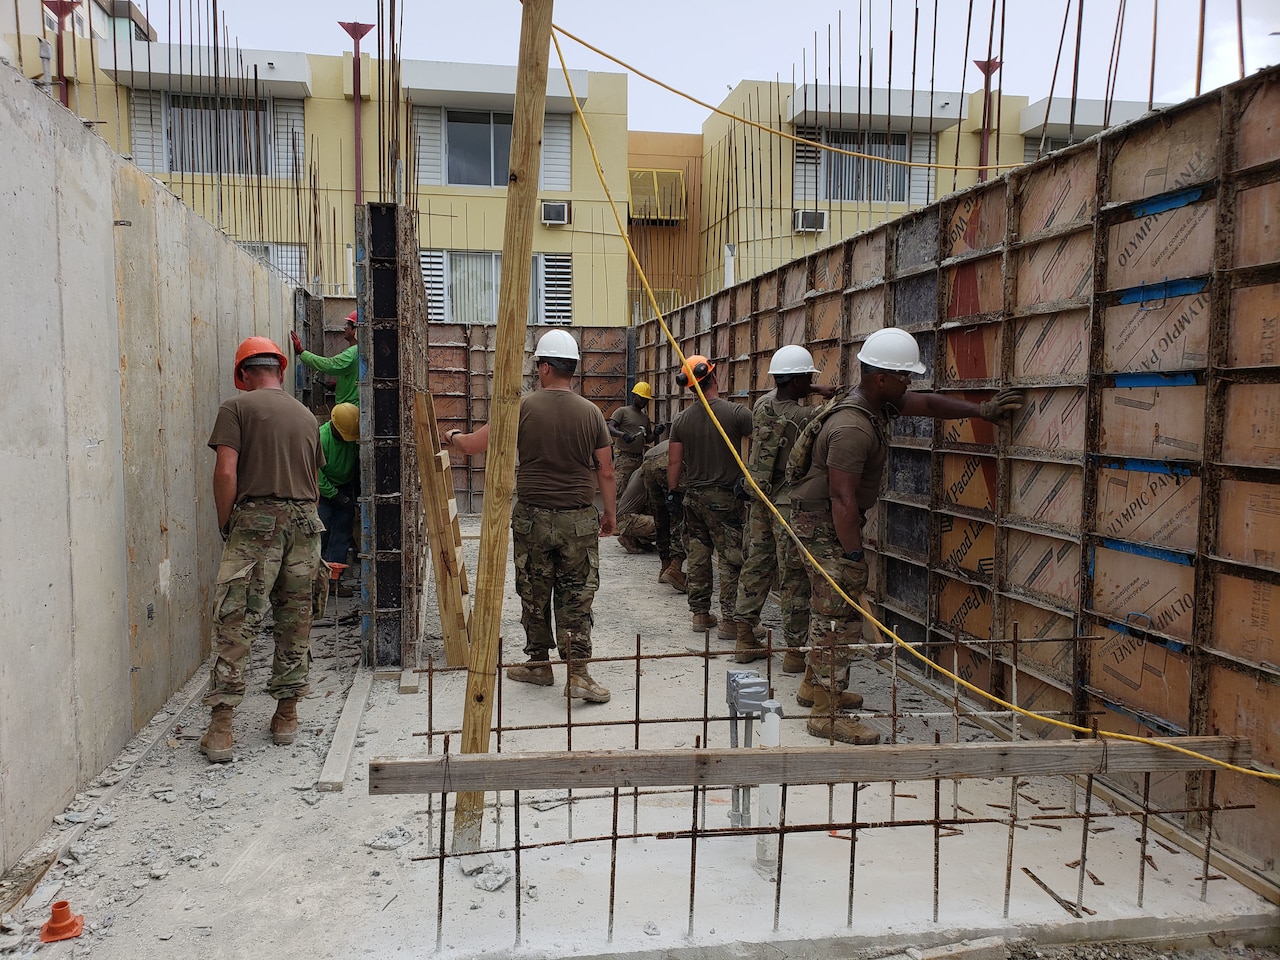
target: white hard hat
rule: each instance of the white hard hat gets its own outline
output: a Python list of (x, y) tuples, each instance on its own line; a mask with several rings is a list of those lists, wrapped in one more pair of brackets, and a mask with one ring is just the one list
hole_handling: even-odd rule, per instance
[(891, 327), (875, 331), (866, 340), (857, 355), (859, 361), (875, 368), (884, 370), (922, 374), (926, 372), (925, 366), (920, 362), (918, 345), (911, 334), (899, 328)]
[(770, 376), (808, 374), (817, 373), (811, 353), (804, 347), (797, 345), (784, 345), (773, 354), (768, 371)]
[(577, 342), (567, 331), (560, 329), (555, 329), (547, 332), (539, 340), (534, 352), (534, 356), (540, 358), (554, 359), (579, 360), (579, 350)]

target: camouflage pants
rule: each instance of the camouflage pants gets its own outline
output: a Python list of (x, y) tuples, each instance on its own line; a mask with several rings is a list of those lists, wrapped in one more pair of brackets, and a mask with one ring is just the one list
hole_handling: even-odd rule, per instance
[(274, 657), (268, 690), (275, 699), (297, 698), (307, 692), (310, 655), (309, 637), (313, 611), (313, 590), (320, 561), (320, 533), (324, 530), (312, 502), (260, 498), (242, 501), (232, 512), (230, 533), (223, 549), (214, 598), (213, 645), (215, 656), (209, 690), (203, 702), (208, 706), (240, 704), (246, 689), (246, 667), (257, 626), (269, 605), (273, 612)]
[(616, 481), (616, 500), (620, 504), (631, 476), (641, 467), (642, 457), (636, 454), (618, 453), (613, 458)]
[(656, 523), (654, 518), (648, 514), (632, 513), (618, 518), (616, 533), (618, 537), (627, 537), (644, 541), (651, 547), (656, 537)]
[[(752, 503), (748, 523), (746, 556), (741, 570), (734, 619), (757, 625), (769, 591), (776, 583), (779, 590), (784, 639), (788, 646), (796, 647), (808, 644), (810, 584), (803, 560), (795, 545), (781, 525), (763, 505)], [(790, 505), (785, 503), (777, 506), (784, 519), (790, 519)]]
[(728, 487), (694, 487), (686, 492), (684, 499), (685, 544), (688, 557), (687, 581), (689, 607), (692, 613), (709, 613), (713, 588), (712, 555), (717, 557), (720, 576), (720, 604), (723, 620), (733, 620), (738, 591), (739, 574), (742, 566), (743, 504)]
[[(807, 655), (807, 662), (818, 679), (833, 678), (838, 690), (847, 687), (852, 644), (862, 643), (862, 616), (836, 592), (819, 571), (809, 568), (808, 573), (811, 594), (810, 609), (809, 645), (813, 648)], [(813, 556), (851, 598), (859, 599), (868, 584), (867, 563), (845, 560), (831, 514), (795, 510), (791, 525)]]
[[(565, 510), (542, 509), (517, 502), (513, 508), (512, 519), (516, 588), (522, 602), (522, 622), (526, 635), (525, 653), (532, 659), (546, 659), (551, 648), (557, 648), (561, 658), (589, 658), (591, 654), (592, 603), (599, 584), (599, 514), (594, 506)], [(555, 621), (554, 636), (552, 629), (553, 609)]]
[(655, 524), (655, 536), (659, 557), (664, 563), (673, 559), (683, 563), (686, 553), (683, 543), (683, 519), (681, 515), (673, 515), (666, 507), (667, 484), (666, 473), (666, 457), (658, 460), (645, 461), (641, 467), (651, 513)]

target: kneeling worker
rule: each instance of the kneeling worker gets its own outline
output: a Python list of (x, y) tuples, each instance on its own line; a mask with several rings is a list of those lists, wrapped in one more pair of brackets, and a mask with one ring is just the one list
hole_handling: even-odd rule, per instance
[[(355, 515), (355, 490), (359, 464), (359, 408), (353, 403), (339, 403), (332, 408), (330, 420), (319, 427), (320, 440), (326, 463), (319, 469), (318, 480), (320, 497), (318, 508), (320, 518), (326, 528), (321, 540), (321, 558), (327, 564), (346, 564), (351, 543), (351, 533)], [(352, 588), (339, 579), (336, 590), (338, 596), (352, 596)]]

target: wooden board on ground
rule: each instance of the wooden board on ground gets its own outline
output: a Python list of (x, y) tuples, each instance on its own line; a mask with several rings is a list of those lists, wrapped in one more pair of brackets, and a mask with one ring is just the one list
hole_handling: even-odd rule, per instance
[(350, 760), (373, 681), (373, 672), (363, 668), (354, 677), (321, 772), (315, 786), (318, 791), (342, 791)]

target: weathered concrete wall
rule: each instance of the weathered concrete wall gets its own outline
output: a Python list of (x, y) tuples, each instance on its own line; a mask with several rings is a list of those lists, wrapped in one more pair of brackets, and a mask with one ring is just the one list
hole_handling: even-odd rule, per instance
[(212, 453), (204, 446), (219, 403), (235, 392), (228, 369), (239, 339), (257, 332), (283, 343), (292, 322), (292, 288), (113, 151), (81, 123), (11, 70), (0, 69), (0, 211), (0, 315), (10, 357), (0, 444), (0, 550), (4, 572), (0, 597), (0, 869), (6, 868), (40, 836), (76, 790), (110, 763), (129, 738), (202, 663), (208, 651), (207, 608), (220, 545), (211, 495)]

